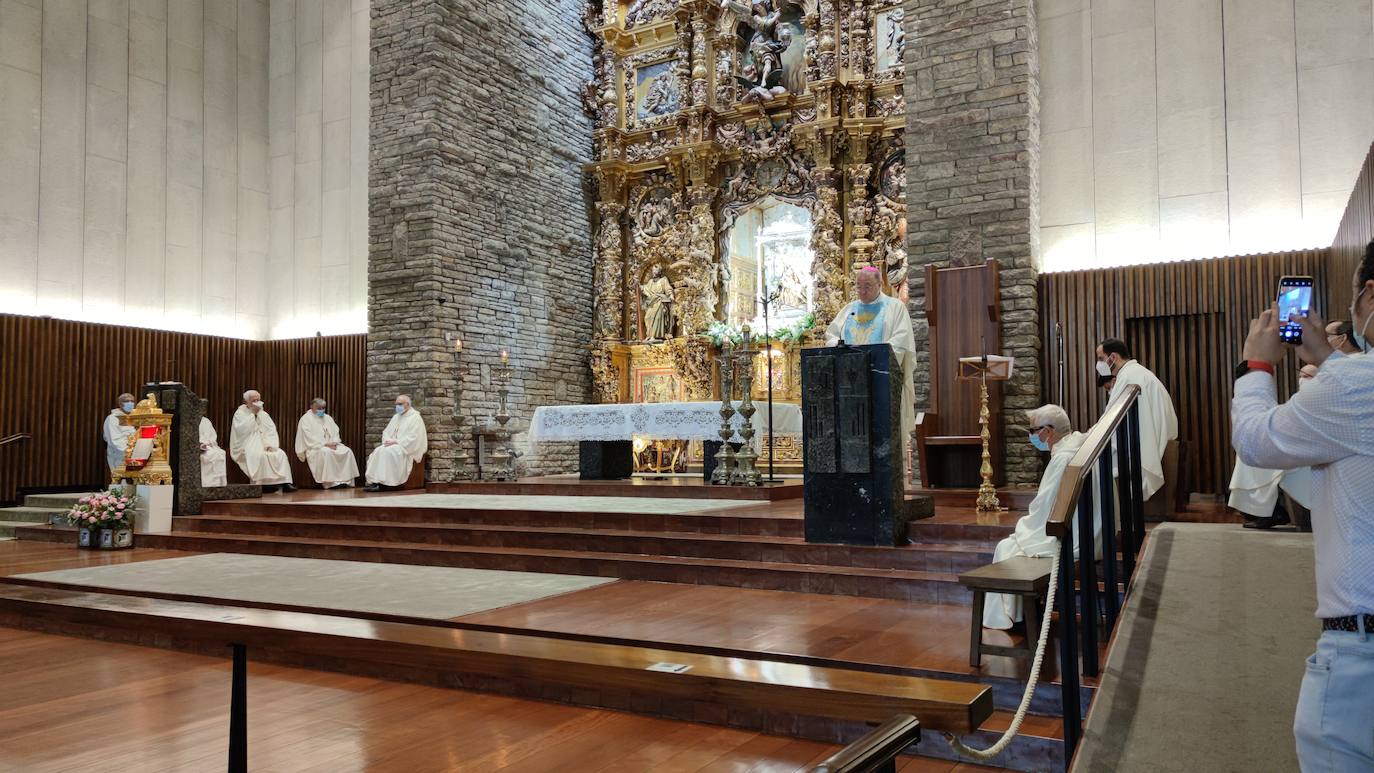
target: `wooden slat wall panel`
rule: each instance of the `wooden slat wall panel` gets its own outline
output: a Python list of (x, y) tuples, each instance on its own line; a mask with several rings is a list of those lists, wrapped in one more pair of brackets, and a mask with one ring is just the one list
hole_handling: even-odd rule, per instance
[[(1138, 361), (1156, 372), (1170, 389), (1180, 420), (1180, 438), (1189, 443), (1188, 488), (1201, 493), (1225, 495), (1234, 456), (1229, 443), (1231, 371), (1240, 354), (1250, 319), (1274, 300), (1278, 278), (1285, 274), (1312, 274), (1319, 288), (1333, 286), (1328, 277), (1330, 250), (1307, 251), (1041, 275), (1040, 286), (1046, 400), (1063, 404), (1077, 428), (1089, 427), (1100, 415), (1107, 395), (1095, 385), (1094, 348), (1105, 336), (1125, 337)], [(1290, 360), (1279, 370), (1280, 395), (1285, 398), (1295, 385), (1296, 372)], [(1056, 334), (1062, 331), (1064, 345), (1062, 374)], [(1319, 311), (1326, 312), (1320, 291), (1317, 299)]]
[[(68, 487), (100, 484), (105, 478), (104, 448), (99, 429), (121, 391), (135, 392), (149, 380), (178, 380), (209, 401), (208, 414), (220, 435), (220, 447), (228, 447), (229, 421), (246, 388), (262, 391), (288, 453), (293, 448), (295, 423), (313, 396), (326, 397), (345, 441), (364, 460), (365, 334), (280, 341), (253, 341), (14, 315), (0, 315), (0, 438), (20, 431), (32, 434), (34, 439), (0, 448), (0, 502), (12, 501), (19, 487)], [(240, 473), (230, 464), (231, 480)]]
[(1367, 244), (1374, 239), (1374, 144), (1370, 149), (1349, 201), (1332, 247), (1330, 308), (1338, 310), (1341, 316), (1345, 316), (1351, 301), (1351, 278), (1362, 257)]

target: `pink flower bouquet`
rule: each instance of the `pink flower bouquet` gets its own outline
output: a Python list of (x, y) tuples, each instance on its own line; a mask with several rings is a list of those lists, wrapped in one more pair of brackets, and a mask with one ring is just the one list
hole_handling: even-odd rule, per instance
[(136, 509), (137, 497), (113, 492), (104, 492), (80, 498), (67, 514), (68, 523), (79, 527), (91, 529), (109, 529), (116, 530), (132, 528), (134, 513)]

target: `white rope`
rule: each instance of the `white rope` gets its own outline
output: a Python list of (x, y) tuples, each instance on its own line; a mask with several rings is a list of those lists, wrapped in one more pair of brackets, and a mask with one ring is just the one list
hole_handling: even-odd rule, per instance
[(1054, 609), (1061, 552), (1058, 547), (1058, 540), (1055, 540), (1055, 547), (1052, 558), (1050, 578), (1039, 637), (1026, 688), (1015, 715), (1009, 727), (995, 744), (987, 749), (980, 750), (969, 747), (946, 731), (942, 734), (955, 751), (973, 759), (985, 761), (995, 758), (1007, 747), (1017, 734), (1028, 710), (1038, 681), (1045, 653), (1051, 621), (1051, 616)]

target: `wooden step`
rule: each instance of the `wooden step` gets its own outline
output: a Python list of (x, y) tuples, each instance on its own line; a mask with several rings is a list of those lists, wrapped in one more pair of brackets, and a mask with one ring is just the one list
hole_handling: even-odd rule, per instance
[[(469, 524), (495, 524), (520, 527), (586, 528), (629, 531), (803, 537), (804, 523), (799, 504), (793, 511), (776, 515), (768, 505), (759, 508), (685, 514), (661, 514), (567, 511), (480, 509), (440, 507), (386, 506), (348, 506), (348, 520), (418, 523)], [(239, 500), (204, 503), (203, 515), (217, 515), (338, 519), (343, 508), (325, 501), (315, 503)]]
[[(967, 605), (972, 597), (952, 573), (739, 560), (496, 547), (459, 546), (349, 539), (341, 535), (331, 539), (222, 534), (178, 531), (164, 534), (140, 534), (134, 539), (138, 546), (172, 550), (239, 553), (549, 573), (828, 594)], [(64, 542), (75, 539), (70, 528), (33, 526), (17, 530), (22, 539)]]
[(425, 490), (430, 493), (465, 494), (498, 494), (522, 496), (539, 495), (708, 499), (722, 499), (768, 501), (800, 500), (803, 495), (802, 480), (785, 478), (781, 483), (755, 487), (747, 486), (716, 486), (704, 484), (700, 477), (676, 477), (660, 479), (636, 478), (606, 481), (583, 481), (573, 476), (548, 476), (507, 482), (489, 481), (470, 481), (450, 483), (429, 483)]
[[(582, 705), (602, 706), (719, 724), (775, 726), (782, 719), (801, 735), (836, 735), (837, 725), (880, 722), (896, 713), (912, 713), (929, 729), (973, 733), (993, 712), (990, 690), (982, 685), (646, 648), (375, 621), (361, 625), (354, 619), (329, 615), (280, 611), (0, 584), (0, 625), (142, 643), (172, 641), (212, 649), (240, 643), (248, 648), (249, 659), (295, 660), (308, 667), (422, 680), (437, 678), (446, 686), (508, 693)], [(656, 664), (678, 664), (677, 672), (654, 670)]]
[(951, 544), (909, 545), (901, 548), (810, 544), (796, 537), (761, 537), (734, 535), (693, 534), (472, 524), (426, 524), (241, 516), (202, 516), (175, 519), (173, 531), (327, 539), (352, 534), (372, 541), (551, 550), (588, 550), (597, 552), (878, 568), (959, 573), (976, 569), (991, 563), (992, 552), (976, 546)]

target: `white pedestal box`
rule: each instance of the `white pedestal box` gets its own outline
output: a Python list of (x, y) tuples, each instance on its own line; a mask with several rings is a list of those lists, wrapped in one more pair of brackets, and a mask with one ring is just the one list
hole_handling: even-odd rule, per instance
[(171, 485), (137, 485), (135, 493), (139, 499), (134, 526), (135, 533), (157, 533), (170, 532), (172, 528), (173, 507), (175, 486)]

